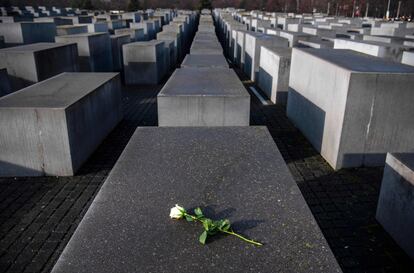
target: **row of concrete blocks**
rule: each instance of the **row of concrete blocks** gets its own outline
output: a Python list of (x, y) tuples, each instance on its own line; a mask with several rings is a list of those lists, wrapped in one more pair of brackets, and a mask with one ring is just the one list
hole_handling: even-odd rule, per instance
[[(200, 17), (200, 26), (192, 47), (181, 68), (176, 71), (158, 96), (159, 128), (138, 128), (132, 137), (53, 269), (52, 273), (71, 272), (147, 272), (175, 271), (183, 273), (206, 269), (221, 272), (245, 272), (245, 264), (249, 264), (249, 271), (256, 272), (288, 271), (293, 272), (342, 272), (303, 198), (270, 134), (265, 127), (233, 126), (248, 125), (248, 116), (240, 125), (240, 117), (231, 116), (237, 114), (245, 118), (249, 103), (248, 95), (237, 76), (226, 64), (222, 54), (213, 54), (214, 50), (220, 51), (218, 42), (214, 36), (214, 28), (206, 15)], [(237, 208), (231, 219), (243, 219), (252, 213), (267, 223), (250, 230), (249, 236), (265, 242), (268, 250), (264, 252), (254, 251), (254, 255), (237, 252), (232, 256), (228, 256), (228, 244), (238, 244), (242, 242), (223, 239), (211, 244), (218, 249), (213, 254), (205, 252), (197, 241), (188, 242), (187, 251), (183, 253), (181, 244), (187, 236), (185, 232), (177, 231), (173, 237), (168, 232), (172, 226), (167, 222), (161, 225), (152, 219), (159, 214), (159, 219), (172, 206), (166, 201), (178, 199), (186, 207), (196, 206), (196, 203), (223, 204)], [(290, 258), (288, 262), (281, 263), (276, 259), (265, 260), (282, 252)], [(177, 265), (176, 261), (186, 259), (190, 252), (196, 264)], [(173, 115), (176, 119), (167, 121), (164, 115)], [(278, 225), (283, 232), (270, 232)], [(156, 257), (162, 257), (162, 261), (147, 262)], [(302, 242), (307, 242), (313, 246), (311, 250)], [(226, 123), (223, 119), (234, 119), (232, 123)], [(173, 123), (183, 119), (182, 124)], [(164, 168), (161, 173), (156, 166)], [(123, 229), (118, 228), (121, 222)]]
[[(159, 44), (153, 41), (129, 44), (134, 38), (139, 40), (144, 34), (142, 29), (117, 29), (117, 35), (110, 36), (106, 33), (85, 33), (60, 36), (55, 37), (58, 43), (40, 43), (8, 48), (0, 50), (0, 67), (8, 69), (11, 85), (2, 84), (0, 88), (0, 96), (9, 93), (63, 72), (99, 72), (122, 71), (125, 63), (127, 70), (125, 81), (129, 83), (158, 83), (166, 73), (175, 67), (178, 60), (176, 51), (182, 48), (176, 48), (177, 38), (171, 40), (161, 37)], [(144, 70), (149, 70), (142, 74), (136, 71), (137, 55), (144, 56), (141, 61)], [(152, 62), (155, 66), (147, 66)]]
[[(287, 88), (283, 91), (288, 91), (287, 106), (287, 115), (334, 169), (363, 166), (382, 166), (385, 162), (385, 156), (387, 152), (408, 152), (414, 149), (414, 126), (410, 119), (414, 114), (414, 110), (412, 106), (413, 95), (410, 88), (414, 85), (414, 68), (409, 66), (362, 54), (347, 50), (331, 49), (307, 49), (293, 48), (291, 55), (290, 69), (284, 69), (289, 78)], [(280, 78), (278, 70), (283, 70), (284, 64), (280, 62), (282, 54), (274, 51), (278, 59), (268, 63), (271, 50), (262, 47), (263, 61), (258, 71), (263, 75), (258, 80), (259, 86), (268, 91), (262, 82)], [(237, 31), (242, 33), (241, 37), (256, 37), (258, 34), (245, 31)], [(246, 69), (246, 59), (251, 57), (245, 57), (245, 62), (241, 61), (247, 75), (253, 70)], [(247, 38), (244, 38), (245, 52), (249, 52)], [(278, 91), (275, 97), (277, 103)], [(278, 52), (287, 52), (279, 49)], [(239, 47), (244, 44), (238, 43)]]
[[(0, 151), (0, 176), (40, 176), (44, 175), (63, 176), (74, 175), (77, 171), (103, 140), (122, 118), (121, 83), (119, 73), (62, 73), (53, 77), (51, 74), (64, 71), (66, 66), (72, 65), (71, 56), (76, 55), (76, 44), (50, 44), (44, 43), (24, 46), (27, 52), (31, 57), (24, 56), (22, 59), (33, 63), (27, 70), (38, 78), (48, 78), (0, 99)], [(163, 57), (164, 47), (164, 42), (152, 41), (143, 43), (144, 49), (136, 49), (137, 43), (126, 44), (133, 46), (136, 51), (151, 58), (156, 53)], [(154, 75), (144, 74), (141, 66), (140, 71), (135, 70), (135, 77), (142, 76), (152, 77)], [(40, 63), (43, 59), (58, 60), (61, 62)], [(157, 52), (149, 52), (147, 48), (156, 48)], [(9, 52), (17, 49), (7, 48)], [(21, 52), (22, 47), (16, 47)], [(13, 58), (9, 56), (9, 63)], [(161, 59), (158, 63), (163, 64)]]
[(157, 97), (159, 126), (248, 126), (250, 117), (250, 97), (235, 73), (229, 66), (225, 58), (220, 44), (215, 34), (215, 29), (211, 15), (201, 15), (199, 26), (190, 50), (190, 54), (185, 57), (180, 69), (176, 70), (161, 91)]

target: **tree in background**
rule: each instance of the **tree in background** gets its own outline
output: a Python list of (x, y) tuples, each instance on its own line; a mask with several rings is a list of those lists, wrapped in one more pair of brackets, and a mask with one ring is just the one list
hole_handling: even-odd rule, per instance
[(70, 7), (76, 8), (90, 10), (94, 9), (94, 7), (91, 0), (72, 0), (70, 4), (72, 6)]
[(140, 9), (141, 9), (140, 3), (139, 0), (130, 0), (128, 4), (128, 6), (127, 10), (130, 11), (136, 11)]
[(199, 10), (205, 9), (209, 9), (211, 10), (213, 8), (212, 4), (210, 0), (200, 0), (198, 7), (199, 7)]

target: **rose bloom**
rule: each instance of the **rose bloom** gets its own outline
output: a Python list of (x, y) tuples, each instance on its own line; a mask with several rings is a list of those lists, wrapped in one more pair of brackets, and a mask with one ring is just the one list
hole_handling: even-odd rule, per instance
[(173, 219), (181, 219), (184, 215), (185, 209), (182, 207), (176, 204), (175, 207), (171, 208), (170, 213), (170, 217)]

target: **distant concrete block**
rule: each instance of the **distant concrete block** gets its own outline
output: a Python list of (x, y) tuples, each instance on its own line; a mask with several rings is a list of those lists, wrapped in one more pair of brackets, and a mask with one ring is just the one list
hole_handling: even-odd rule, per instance
[(219, 42), (218, 41), (204, 40), (194, 40), (191, 46), (190, 53), (193, 54), (217, 54), (221, 55), (223, 54), (223, 50)]
[(176, 66), (178, 62), (182, 60), (182, 51), (181, 38), (179, 33), (174, 32), (170, 31), (165, 31), (165, 30), (158, 33), (157, 34), (157, 40), (161, 41), (172, 40), (174, 41), (174, 47), (175, 55), (173, 59), (175, 63), (175, 67)]
[(104, 22), (98, 22), (94, 23), (84, 24), (86, 25), (88, 29), (88, 33), (94, 33), (101, 32), (108, 33), (109, 29), (108, 30), (108, 25)]
[(32, 84), (49, 78), (63, 72), (76, 72), (79, 70), (77, 57), (78, 53), (76, 44), (62, 43), (37, 43), (32, 44), (0, 49), (0, 67), (6, 67), (11, 81), (13, 90), (17, 90)]
[(261, 46), (278, 47), (282, 47), (289, 48), (289, 43), (287, 39), (281, 37), (263, 34), (261, 33), (246, 33), (245, 38), (245, 59), (243, 69), (245, 73), (252, 81), (256, 81), (259, 72), (260, 52)]
[(76, 43), (78, 50), (80, 69), (81, 72), (109, 72), (113, 71), (112, 54), (111, 43), (110, 38), (108, 33), (84, 33), (80, 34), (59, 36), (56, 37), (56, 42)]
[(376, 214), (376, 218), (402, 249), (414, 260), (414, 238), (413, 234), (414, 226), (414, 153), (397, 154), (387, 154), (386, 162)]
[(182, 68), (187, 67), (199, 67), (199, 68), (203, 67), (212, 68), (216, 67), (221, 68), (229, 68), (229, 65), (223, 55), (219, 54), (215, 55), (209, 54), (200, 55), (202, 54), (188, 54), (185, 58), (181, 65)]
[[(414, 114), (412, 85), (414, 87), (414, 68), (409, 66), (361, 54), (348, 50), (326, 49), (302, 49), (294, 48), (292, 53), (287, 110), (287, 115), (334, 169), (364, 166), (382, 166), (385, 162), (385, 156), (387, 152), (405, 152), (413, 147), (414, 127), (412, 120)], [(391, 112), (390, 109), (399, 109)]]
[(402, 63), (405, 64), (409, 65), (414, 66), (414, 52), (405, 51), (403, 54), (402, 59)]
[(0, 23), (0, 36), (4, 36), (5, 42), (7, 44), (13, 45), (26, 44), (36, 43), (41, 42), (54, 42), (56, 34), (56, 26), (54, 23), (32, 22), (21, 22), (19, 23)]
[(144, 41), (145, 39), (145, 34), (143, 29), (137, 28), (124, 28), (120, 29), (116, 29), (114, 33), (115, 33), (115, 35), (127, 34), (130, 35), (131, 39), (131, 42)]
[(146, 40), (151, 40), (156, 38), (156, 35), (154, 23), (153, 21), (141, 21), (143, 22), (136, 23), (132, 23), (130, 24), (130, 28), (135, 29), (143, 29), (144, 33), (146, 37)]
[(126, 34), (123, 34), (119, 35), (110, 35), (111, 41), (112, 54), (114, 71), (121, 71), (123, 68), (123, 61), (122, 46), (131, 42), (131, 38), (130, 35)]
[(250, 117), (250, 97), (246, 90), (233, 70), (226, 68), (195, 68), (186, 68), (176, 69), (157, 97), (159, 126), (248, 126)]
[(334, 39), (334, 49), (348, 49), (356, 51), (362, 53), (378, 57), (397, 62), (401, 62), (404, 50), (409, 50), (410, 48), (406, 46), (400, 44), (390, 43), (385, 43), (370, 41), (357, 41), (342, 39)]
[(163, 41), (151, 40), (153, 41), (131, 43), (123, 45), (124, 80), (126, 84), (158, 84), (163, 78), (166, 71), (164, 67), (165, 60), (164, 53), (165, 55), (164, 43)]
[(86, 25), (65, 25), (61, 26), (57, 26), (57, 35), (59, 36), (66, 35), (70, 35), (84, 33), (88, 33), (88, 26)]
[(122, 118), (121, 88), (118, 73), (64, 73), (16, 92), (0, 99), (0, 162), (0, 176), (69, 176), (75, 173)]
[(12, 88), (10, 83), (8, 74), (6, 68), (1, 68), (0, 66), (0, 97), (11, 93), (12, 92)]
[(296, 32), (284, 31), (278, 31), (278, 35), (281, 37), (286, 38), (289, 42), (289, 47), (293, 47), (298, 45), (299, 44), (299, 40), (308, 40), (315, 36), (309, 34)]
[(258, 79), (257, 83), (261, 90), (264, 91), (269, 98), (274, 103), (280, 103), (286, 106), (288, 94), (289, 80), (291, 56), (291, 48), (261, 46), (260, 60), (259, 65)]

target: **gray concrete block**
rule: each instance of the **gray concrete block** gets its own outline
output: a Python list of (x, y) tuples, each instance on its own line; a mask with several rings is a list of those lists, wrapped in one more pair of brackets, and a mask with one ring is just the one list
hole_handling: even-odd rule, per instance
[[(414, 127), (411, 118), (414, 114), (412, 103), (414, 94), (411, 87), (414, 86), (414, 68), (409, 66), (358, 53), (348, 50), (326, 49), (302, 49), (294, 48), (292, 53), (287, 110), (287, 115), (334, 169), (364, 166), (382, 166), (385, 162), (385, 156), (387, 152), (405, 152), (413, 147)], [(391, 112), (390, 109), (399, 109)]]
[(405, 64), (409, 65), (414, 66), (414, 52), (404, 51), (403, 54), (402, 59), (402, 63)]
[(257, 83), (260, 88), (274, 104), (275, 103), (286, 105), (288, 94), (289, 80), (291, 56), (291, 48), (261, 46), (259, 69)]
[(65, 25), (61, 26), (57, 26), (56, 30), (58, 36), (66, 35), (70, 35), (84, 33), (88, 33), (88, 26), (86, 25)]
[(299, 40), (308, 40), (312, 38), (314, 36), (309, 34), (296, 32), (284, 31), (278, 31), (278, 35), (281, 37), (288, 39), (289, 43), (289, 46), (292, 47), (297, 46), (299, 42)]
[(223, 50), (219, 42), (212, 40), (214, 41), (200, 40), (194, 40), (191, 46), (190, 50), (190, 54), (217, 54), (221, 55), (223, 54)]
[(143, 29), (147, 40), (151, 40), (156, 38), (156, 35), (154, 23), (153, 21), (141, 21), (143, 22), (136, 23), (132, 23), (130, 24), (130, 28), (135, 29)]
[(11, 81), (13, 90), (17, 90), (35, 83), (49, 78), (63, 72), (77, 72), (79, 68), (77, 57), (78, 53), (76, 44), (64, 43), (37, 43), (32, 44), (0, 49), (0, 67), (6, 67)]
[[(341, 270), (320, 229), (271, 136), (265, 127), (208, 128), (172, 128), (142, 127), (138, 128), (98, 193), (53, 269), (52, 273), (168, 272), (172, 273), (217, 272), (225, 273), (236, 272), (254, 272), (339, 273)], [(217, 236), (207, 242), (206, 247), (199, 244), (198, 237), (202, 230), (202, 226), (171, 220), (168, 216), (169, 210), (177, 203), (191, 209), (200, 205), (208, 218), (229, 218), (235, 231), (264, 243), (264, 247), (254, 247), (232, 236)], [(191, 262), (184, 263), (176, 261), (188, 261), (191, 255)]]
[(9, 77), (7, 71), (7, 69), (5, 68), (0, 67), (0, 97), (11, 93), (12, 91), (11, 82), (10, 84)]
[(4, 36), (5, 42), (7, 44), (13, 45), (26, 44), (36, 43), (41, 42), (54, 42), (56, 34), (56, 26), (54, 23), (32, 22), (22, 22), (18, 23), (0, 23), (0, 36)]
[(123, 45), (131, 42), (131, 38), (130, 35), (126, 34), (122, 34), (120, 35), (112, 35), (110, 36), (111, 42), (112, 54), (114, 71), (121, 71), (123, 68), (123, 60), (122, 47)]
[(84, 24), (87, 26), (88, 30), (87, 32), (90, 33), (104, 32), (105, 33), (109, 32), (108, 25), (104, 22), (98, 22), (94, 23)]
[(408, 153), (396, 154), (387, 154), (386, 162), (382, 182), (378, 203), (376, 218), (384, 228), (393, 238), (402, 249), (414, 260), (414, 237), (412, 233), (414, 229), (414, 153)]
[(159, 126), (248, 126), (250, 117), (250, 97), (246, 90), (233, 70), (226, 68), (192, 68), (186, 68), (176, 69), (173, 74), (158, 95), (158, 112)]
[(165, 31), (165, 30), (158, 33), (157, 34), (157, 40), (162, 41), (169, 40), (173, 40), (174, 42), (174, 47), (175, 55), (174, 59), (175, 65), (182, 60), (182, 52), (181, 37), (179, 33), (174, 32), (170, 31)]
[(127, 34), (130, 35), (131, 41), (131, 42), (144, 41), (145, 39), (145, 34), (143, 29), (137, 28), (120, 28), (122, 29), (117, 29), (114, 31), (115, 35)]
[(0, 99), (0, 171), (0, 176), (65, 176), (74, 175), (75, 173), (122, 118), (122, 109), (120, 83), (118, 73), (63, 73), (56, 76), (11, 94)]
[(165, 75), (165, 56), (164, 41), (151, 40), (153, 41), (131, 43), (123, 45), (124, 80), (126, 84), (159, 84)]
[(203, 67), (212, 68), (216, 67), (221, 68), (229, 68), (229, 65), (223, 55), (201, 54), (188, 54), (185, 58), (181, 65), (182, 68), (187, 67)]
[(410, 47), (405, 46), (400, 44), (390, 43), (385, 43), (370, 41), (358, 41), (342, 39), (335, 39), (334, 44), (334, 49), (348, 49), (356, 51), (362, 53), (378, 57), (397, 62), (401, 62), (404, 50), (410, 50)]
[(59, 36), (56, 37), (56, 42), (76, 43), (77, 44), (80, 68), (80, 72), (109, 72), (113, 71), (112, 54), (111, 43), (110, 38), (108, 33), (84, 33), (80, 34)]
[(253, 81), (256, 81), (259, 72), (260, 52), (261, 46), (279, 47), (283, 47), (287, 48), (289, 47), (289, 43), (287, 39), (281, 37), (263, 34), (261, 33), (245, 33), (245, 53), (243, 70), (248, 77)]

